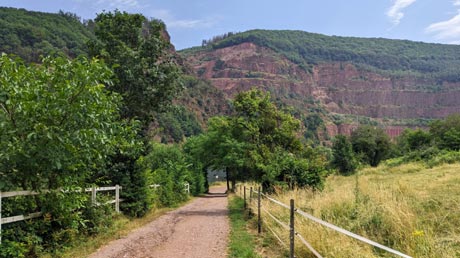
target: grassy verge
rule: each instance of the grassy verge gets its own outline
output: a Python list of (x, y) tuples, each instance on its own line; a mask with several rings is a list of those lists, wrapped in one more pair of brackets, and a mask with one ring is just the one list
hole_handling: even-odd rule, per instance
[(229, 214), (231, 230), (230, 232), (229, 251), (229, 258), (245, 258), (260, 257), (255, 250), (255, 237), (247, 230), (249, 215), (244, 209), (244, 201), (240, 198), (233, 195), (229, 199)]

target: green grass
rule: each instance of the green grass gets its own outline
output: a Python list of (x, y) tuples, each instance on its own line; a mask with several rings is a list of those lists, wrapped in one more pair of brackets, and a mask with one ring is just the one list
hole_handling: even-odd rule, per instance
[(240, 198), (234, 195), (229, 198), (229, 214), (231, 230), (230, 232), (229, 249), (229, 258), (245, 258), (260, 257), (255, 250), (256, 245), (254, 236), (248, 231), (249, 216), (247, 212), (248, 211), (244, 211), (244, 201)]

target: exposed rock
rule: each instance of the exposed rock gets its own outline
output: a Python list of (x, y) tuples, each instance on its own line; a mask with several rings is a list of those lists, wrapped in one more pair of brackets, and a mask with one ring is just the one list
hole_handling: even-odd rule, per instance
[[(238, 45), (210, 51), (203, 51), (187, 57), (193, 68), (201, 78), (209, 80), (217, 88), (223, 91), (229, 98), (240, 92), (255, 87), (270, 91), (275, 99), (296, 107), (303, 112), (307, 113), (307, 103), (314, 102), (323, 106), (327, 111), (339, 114), (364, 116), (376, 119), (417, 119), (424, 118), (428, 119), (441, 118), (453, 113), (460, 112), (460, 83), (451, 83), (419, 78), (415, 76), (407, 75), (397, 78), (367, 71), (350, 63), (322, 63), (309, 68), (303, 68), (293, 63), (283, 56), (270, 49), (258, 46), (252, 43), (243, 43)], [(349, 134), (353, 125), (326, 125), (326, 130), (330, 137), (338, 134)], [(388, 126), (387, 131), (391, 137), (395, 137), (401, 133), (405, 126)]]

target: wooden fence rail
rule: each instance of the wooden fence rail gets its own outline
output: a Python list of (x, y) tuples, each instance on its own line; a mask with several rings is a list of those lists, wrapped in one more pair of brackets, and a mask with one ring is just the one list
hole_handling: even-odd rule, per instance
[[(99, 206), (105, 204), (115, 204), (115, 210), (118, 214), (120, 211), (120, 204), (123, 200), (120, 197), (120, 191), (122, 187), (118, 185), (114, 186), (104, 187), (97, 187), (87, 188), (78, 190), (71, 190), (77, 192), (91, 192), (91, 201), (92, 205)], [(50, 192), (50, 190), (43, 190), (39, 192), (33, 191), (18, 191), (4, 192), (0, 192), (0, 245), (2, 239), (1, 234), (2, 228), (2, 224), (6, 224), (29, 219), (36, 218), (42, 216), (42, 213), (40, 212), (31, 213), (27, 215), (21, 215), (6, 217), (2, 217), (2, 198), (14, 197), (19, 196), (30, 196), (42, 194)], [(97, 193), (102, 191), (115, 191), (115, 199), (102, 203), (97, 202)], [(184, 191), (188, 194), (190, 194), (190, 183), (184, 183)], [(156, 188), (161, 186), (157, 184), (154, 184), (149, 187)], [(60, 190), (63, 192), (68, 192), (70, 191), (64, 190)]]
[[(184, 191), (188, 194), (190, 194), (190, 185), (187, 181), (185, 184), (184, 182)], [(159, 187), (161, 187), (161, 185), (159, 184), (153, 184), (148, 186), (151, 188), (155, 188), (155, 189)]]
[[(294, 257), (294, 238), (298, 237), (303, 244), (318, 258), (323, 258), (305, 239), (299, 232), (295, 231), (294, 224), (295, 213), (303, 217), (330, 229), (353, 238), (362, 242), (368, 244), (404, 258), (412, 258), (412, 257), (403, 253), (378, 243), (327, 222), (322, 220), (302, 211), (294, 206), (294, 200), (290, 199), (290, 205), (281, 202), (261, 192), (260, 188), (255, 192), (251, 186), (250, 190), (249, 203), (251, 206), (251, 200), (254, 194), (257, 194), (258, 204), (257, 202), (258, 218), (258, 224), (261, 225), (261, 207), (260, 209), (261, 204), (260, 200), (261, 196), (267, 200), (285, 208), (290, 210), (290, 219), (289, 226), (278, 219), (266, 209), (262, 206), (262, 210), (273, 220), (284, 228), (290, 231), (290, 243), (289, 247), (290, 251), (290, 257)], [(241, 184), (239, 196), (244, 198), (245, 207), (246, 209), (246, 191), (247, 187), (243, 185), (243, 193), (241, 193)], [(275, 233), (272, 229), (269, 229), (280, 242), (285, 246), (287, 245)], [(258, 230), (260, 234), (260, 228)]]
[[(42, 216), (42, 212), (37, 212), (26, 215), (21, 215), (6, 217), (2, 217), (2, 198), (14, 197), (19, 196), (30, 196), (37, 195), (50, 192), (50, 190), (44, 190), (40, 192), (32, 191), (18, 191), (4, 192), (0, 192), (0, 245), (2, 237), (1, 234), (2, 228), (2, 224), (6, 224), (29, 219), (36, 218)], [(83, 192), (91, 192), (91, 201), (92, 205), (98, 206), (103, 205), (97, 202), (96, 197), (97, 192), (106, 191), (115, 191), (115, 200), (110, 200), (104, 203), (103, 204), (111, 204), (115, 203), (115, 210), (118, 214), (120, 212), (119, 203), (123, 201), (120, 197), (120, 191), (122, 187), (118, 185), (114, 186), (106, 187), (99, 187), (85, 188)], [(80, 192), (83, 190), (73, 190), (76, 192)], [(63, 192), (69, 192), (66, 190), (61, 190)]]

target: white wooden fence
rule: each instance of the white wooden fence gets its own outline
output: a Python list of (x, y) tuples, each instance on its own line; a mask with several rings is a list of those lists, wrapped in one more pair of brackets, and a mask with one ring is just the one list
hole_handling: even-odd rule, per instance
[[(188, 194), (190, 194), (190, 185), (187, 181), (185, 184), (184, 182), (184, 188), (185, 186), (184, 191)], [(153, 184), (148, 186), (151, 188), (155, 188), (155, 189), (161, 186), (162, 185), (157, 184)]]
[[(6, 224), (25, 220), (39, 217), (43, 214), (41, 212), (37, 212), (26, 215), (20, 215), (2, 218), (2, 198), (14, 197), (19, 196), (30, 196), (37, 195), (45, 193), (50, 192), (50, 190), (44, 190), (40, 192), (30, 191), (20, 191), (4, 192), (0, 192), (0, 245), (2, 237), (1, 239), (2, 224)], [(115, 203), (115, 210), (118, 214), (120, 212), (119, 203), (124, 200), (119, 198), (122, 187), (118, 185), (114, 186), (106, 187), (99, 187), (85, 188), (84, 192), (91, 192), (91, 201), (92, 205), (98, 206), (103, 205), (96, 201), (96, 196), (97, 192), (106, 191), (111, 191), (115, 190), (115, 199), (108, 201), (103, 204), (111, 204)], [(76, 192), (80, 192), (82, 190), (76, 190)], [(68, 192), (64, 190), (60, 191)]]
[[(5, 198), (19, 196), (30, 196), (37, 195), (45, 193), (50, 192), (50, 190), (44, 190), (40, 192), (30, 191), (20, 191), (4, 192), (0, 192), (0, 245), (1, 243), (1, 238), (2, 224), (6, 224), (29, 219), (36, 218), (42, 216), (42, 213), (40, 212), (31, 213), (27, 215), (20, 215), (2, 218), (2, 198)], [(110, 191), (115, 190), (115, 200), (110, 200), (104, 203), (103, 204), (115, 204), (115, 210), (118, 214), (120, 211), (120, 207), (119, 205), (123, 200), (119, 198), (122, 187), (118, 185), (115, 186), (103, 187), (99, 187), (85, 188), (83, 192), (91, 192), (91, 201), (92, 205), (98, 206), (102, 204), (97, 202), (96, 198), (97, 192), (106, 191)], [(188, 194), (190, 194), (190, 187), (189, 183), (184, 183), (184, 191)], [(149, 186), (154, 188), (161, 187), (157, 183)], [(79, 192), (82, 190), (77, 190), (75, 191)], [(67, 192), (62, 190), (60, 191)]]

